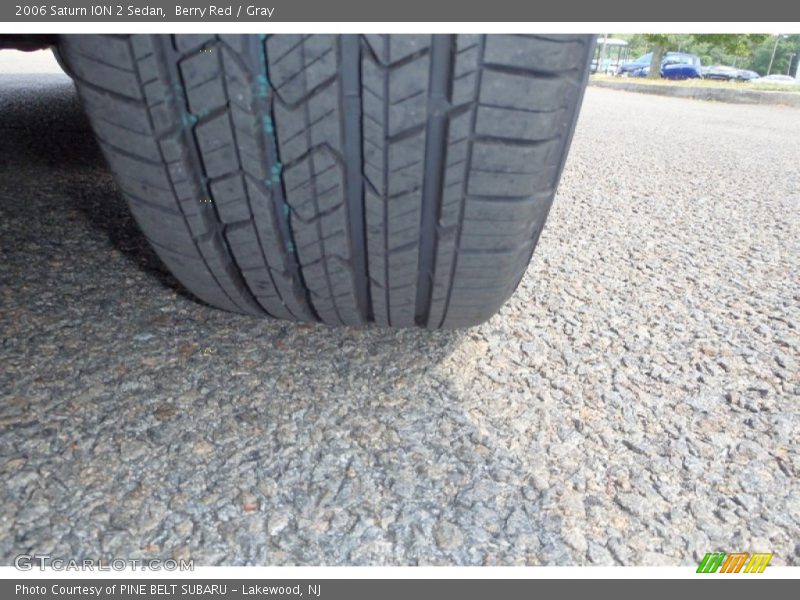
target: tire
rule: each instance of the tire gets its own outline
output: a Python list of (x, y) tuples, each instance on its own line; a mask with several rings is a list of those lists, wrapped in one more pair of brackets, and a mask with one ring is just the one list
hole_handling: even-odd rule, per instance
[(226, 310), (335, 325), (446, 328), (468, 327), (489, 319), (515, 290), (528, 264), (555, 194), (586, 81), (594, 36), (418, 35), (323, 36), (161, 35), (108, 36), (61, 36), (58, 51), (76, 86), (106, 158), (142, 231), (176, 278), (200, 300)]

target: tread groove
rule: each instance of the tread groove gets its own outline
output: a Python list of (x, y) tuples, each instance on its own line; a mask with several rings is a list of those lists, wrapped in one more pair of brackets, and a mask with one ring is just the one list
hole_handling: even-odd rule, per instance
[(451, 107), (451, 96), (450, 81), (454, 66), (453, 60), (455, 39), (453, 35), (434, 35), (431, 44), (430, 82), (428, 95), (426, 144), (425, 149), (425, 161), (426, 169), (423, 181), (423, 190), (420, 229), (420, 244), (416, 301), (415, 310), (415, 323), (420, 326), (427, 326), (431, 303), (436, 247), (436, 230), (442, 199), (442, 190), (446, 165), (448, 125), (447, 109)]
[(364, 323), (370, 322), (374, 319), (367, 275), (368, 263), (366, 235), (366, 221), (364, 204), (363, 149), (362, 119), (363, 113), (360, 89), (361, 85), (361, 74), (360, 70), (361, 54), (360, 39), (355, 34), (339, 37), (342, 68), (341, 100), (343, 107), (343, 148), (346, 155), (351, 157), (346, 166), (345, 193), (348, 208), (351, 257), (355, 271), (356, 302), (358, 310)]

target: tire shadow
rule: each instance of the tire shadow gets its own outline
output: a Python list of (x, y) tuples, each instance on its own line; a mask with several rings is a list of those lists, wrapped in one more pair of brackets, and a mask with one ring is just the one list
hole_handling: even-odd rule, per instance
[[(105, 237), (129, 260), (154, 279), (185, 297), (194, 299), (171, 275), (152, 249), (138, 227), (107, 166), (71, 80), (64, 74), (0, 75), (0, 154), (6, 159), (0, 170), (0, 210), (10, 213), (28, 224), (40, 222), (41, 216), (61, 211), (70, 211), (93, 230)], [(24, 196), (28, 202), (15, 203), (13, 199)]]

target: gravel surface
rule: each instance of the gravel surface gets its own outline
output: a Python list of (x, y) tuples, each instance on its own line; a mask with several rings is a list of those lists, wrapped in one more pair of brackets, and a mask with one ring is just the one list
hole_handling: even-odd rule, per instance
[(361, 331), (253, 320), (197, 305), (167, 274), (139, 234), (104, 165), (67, 81), (54, 75), (0, 77), (0, 280), (0, 361), (0, 561), (31, 551), (66, 558), (194, 558), (197, 564), (693, 564), (708, 551), (774, 551), (773, 564), (800, 564), (800, 418), (799, 157), (800, 111), (786, 108), (713, 104), (590, 88), (556, 205), (529, 272), (512, 300), (489, 324), (463, 332)]

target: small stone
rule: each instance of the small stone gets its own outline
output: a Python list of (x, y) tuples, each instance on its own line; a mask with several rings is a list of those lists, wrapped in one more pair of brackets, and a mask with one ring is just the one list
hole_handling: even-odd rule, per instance
[(587, 540), (580, 530), (576, 528), (573, 528), (562, 531), (562, 536), (565, 543), (578, 552), (583, 553), (587, 551), (588, 545)]
[(173, 553), (172, 557), (174, 560), (181, 561), (181, 560), (186, 561), (190, 559), (191, 553), (190, 549), (188, 545), (183, 545), (176, 549)]
[(196, 441), (192, 448), (192, 453), (203, 456), (208, 454), (214, 451), (214, 446), (209, 443), (203, 439)]
[(178, 351), (178, 356), (182, 359), (187, 359), (194, 354), (197, 350), (197, 345), (193, 343), (184, 343), (179, 346)]
[(267, 529), (270, 535), (277, 535), (287, 527), (290, 521), (291, 515), (287, 509), (278, 509), (270, 513), (267, 524)]
[(588, 545), (587, 556), (590, 562), (597, 565), (611, 565), (615, 564), (614, 558), (607, 548), (591, 541)]
[(242, 509), (246, 512), (254, 512), (258, 510), (259, 506), (258, 498), (254, 494), (246, 493), (241, 495), (240, 502), (241, 500)]
[(158, 420), (167, 420), (173, 417), (178, 412), (174, 406), (167, 404), (162, 404), (156, 409), (154, 414)]
[(28, 460), (22, 457), (18, 457), (7, 460), (0, 471), (1, 472), (6, 473), (10, 473), (19, 470)]
[(646, 504), (643, 497), (634, 493), (618, 493), (615, 498), (615, 502), (624, 510), (636, 518), (641, 519), (645, 516)]
[(194, 527), (193, 522), (189, 519), (185, 519), (175, 526), (174, 530), (176, 534), (184, 538), (189, 536), (193, 531)]
[(443, 550), (452, 550), (462, 546), (464, 539), (461, 530), (455, 525), (447, 521), (443, 521), (435, 525), (433, 529), (434, 540), (439, 548)]

